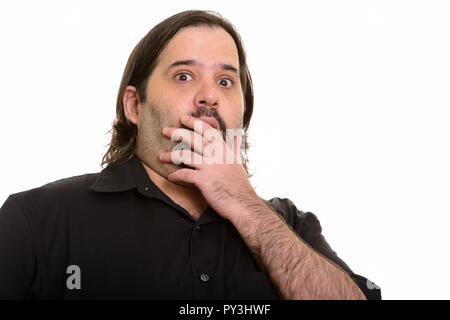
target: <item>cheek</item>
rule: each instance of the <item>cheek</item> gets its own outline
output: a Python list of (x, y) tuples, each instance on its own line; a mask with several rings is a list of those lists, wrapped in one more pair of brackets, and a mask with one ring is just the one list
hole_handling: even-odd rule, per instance
[(159, 96), (158, 99), (152, 99), (149, 104), (146, 117), (147, 119), (147, 125), (152, 125), (160, 129), (167, 126), (176, 126), (177, 123), (179, 123), (179, 119), (181, 115), (180, 107), (180, 102), (172, 95), (166, 95), (164, 96)]
[(233, 123), (235, 127), (242, 127), (243, 122), (244, 110), (244, 102), (241, 94), (240, 96), (236, 97), (235, 101), (234, 102), (235, 108), (232, 110), (234, 110), (233, 115)]

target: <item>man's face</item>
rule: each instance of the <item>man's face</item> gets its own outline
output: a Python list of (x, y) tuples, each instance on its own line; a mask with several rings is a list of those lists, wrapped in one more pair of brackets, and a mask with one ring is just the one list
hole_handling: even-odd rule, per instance
[(198, 27), (188, 27), (181, 30), (174, 36), (160, 55), (157, 65), (149, 79), (146, 90), (146, 99), (145, 103), (138, 105), (139, 113), (136, 153), (145, 164), (165, 178), (180, 167), (170, 163), (164, 163), (158, 160), (159, 153), (171, 151), (178, 142), (173, 141), (162, 135), (162, 128), (167, 127), (183, 127), (180, 122), (180, 117), (187, 114), (201, 119), (205, 116), (216, 120), (220, 130), (242, 128), (244, 108), (243, 95), (239, 75), (239, 63), (238, 52), (233, 39), (224, 29), (218, 27), (200, 26)]

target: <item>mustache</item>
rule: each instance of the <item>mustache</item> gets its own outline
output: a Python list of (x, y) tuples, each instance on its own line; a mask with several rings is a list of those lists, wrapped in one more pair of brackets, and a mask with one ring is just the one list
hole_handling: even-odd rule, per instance
[(196, 118), (199, 118), (203, 116), (206, 117), (210, 117), (214, 118), (217, 122), (220, 130), (225, 139), (226, 130), (226, 126), (225, 123), (215, 108), (210, 108), (201, 106), (196, 109), (196, 111), (191, 113), (190, 115)]

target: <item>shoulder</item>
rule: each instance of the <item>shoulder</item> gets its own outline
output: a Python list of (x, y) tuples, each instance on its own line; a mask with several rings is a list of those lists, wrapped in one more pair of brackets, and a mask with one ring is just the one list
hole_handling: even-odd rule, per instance
[(63, 207), (78, 201), (79, 201), (89, 195), (89, 186), (95, 182), (100, 173), (89, 173), (85, 174), (69, 177), (53, 181), (38, 187), (23, 191), (11, 194), (6, 201), (7, 202), (11, 201), (26, 215), (37, 211), (44, 212), (55, 207)]
[(64, 178), (50, 182), (41, 186), (37, 187), (27, 190), (11, 194), (10, 196), (19, 201), (24, 200), (30, 200), (37, 197), (50, 196), (54, 197), (61, 196), (69, 192), (83, 191), (87, 191), (90, 185), (94, 183), (100, 173), (89, 173), (80, 175)]
[(300, 209), (295, 205), (293, 201), (288, 198), (275, 197), (265, 201), (275, 210), (281, 215), (288, 225), (290, 225), (301, 237), (313, 240), (319, 236), (322, 232), (322, 228), (319, 221), (317, 217), (314, 213), (308, 211), (304, 211)]
[(290, 225), (301, 222), (302, 223), (308, 220), (317, 220), (316, 215), (311, 212), (307, 211), (303, 211), (298, 208), (293, 201), (288, 198), (275, 197), (265, 201), (271, 205), (273, 209), (277, 211), (286, 221)]

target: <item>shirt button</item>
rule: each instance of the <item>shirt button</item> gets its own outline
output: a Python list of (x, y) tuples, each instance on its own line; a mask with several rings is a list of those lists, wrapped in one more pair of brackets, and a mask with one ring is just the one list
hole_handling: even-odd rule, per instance
[(200, 280), (203, 282), (208, 282), (210, 278), (208, 274), (204, 273), (200, 275)]
[(144, 189), (146, 190), (144, 191), (146, 191), (150, 190), (149, 189), (148, 185), (147, 187), (146, 185)]
[(198, 232), (199, 231), (201, 230), (201, 227), (197, 225), (195, 228)]

